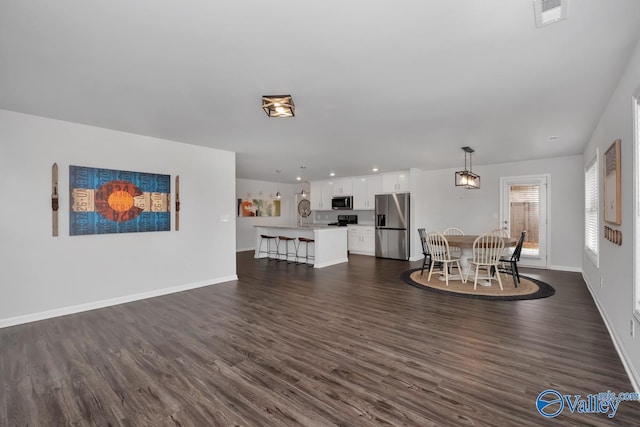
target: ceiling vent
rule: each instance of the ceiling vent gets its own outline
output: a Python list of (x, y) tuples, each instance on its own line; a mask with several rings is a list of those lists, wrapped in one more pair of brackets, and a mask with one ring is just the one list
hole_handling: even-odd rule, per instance
[(536, 25), (537, 29), (544, 26), (558, 22), (567, 18), (567, 14), (568, 0), (533, 0)]

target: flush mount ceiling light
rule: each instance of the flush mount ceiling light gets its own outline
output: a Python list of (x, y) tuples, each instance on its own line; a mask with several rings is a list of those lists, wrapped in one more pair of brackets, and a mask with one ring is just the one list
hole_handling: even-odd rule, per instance
[(568, 0), (533, 0), (536, 27), (539, 28), (563, 20), (567, 18), (567, 12)]
[[(480, 176), (472, 172), (472, 168), (471, 157), (474, 150), (467, 146), (466, 147), (462, 147), (462, 149), (465, 153), (465, 166), (463, 171), (459, 171), (455, 172), (455, 186), (462, 186), (468, 189), (480, 189)], [(467, 154), (469, 157), (469, 169), (467, 169)]]
[(295, 107), (291, 95), (266, 95), (262, 97), (262, 107), (267, 115), (270, 117), (295, 117)]

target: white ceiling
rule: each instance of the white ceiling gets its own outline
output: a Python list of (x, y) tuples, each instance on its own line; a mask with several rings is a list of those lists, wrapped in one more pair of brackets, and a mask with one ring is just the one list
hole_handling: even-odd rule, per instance
[[(326, 178), (331, 170), (339, 176), (369, 174), (375, 165), (383, 172), (410, 168), (435, 169), (463, 166), (462, 145), (474, 147), (473, 165), (581, 154), (640, 35), (640, 0), (570, 0), (568, 19), (536, 30), (532, 0), (323, 0), (314, 2), (295, 0), (178, 1), (174, 0), (1, 0), (0, 5), (0, 108), (237, 152), (237, 178), (292, 182), (305, 164), (305, 179)], [(260, 107), (263, 94), (292, 94), (297, 108), (295, 118), (268, 118)]]

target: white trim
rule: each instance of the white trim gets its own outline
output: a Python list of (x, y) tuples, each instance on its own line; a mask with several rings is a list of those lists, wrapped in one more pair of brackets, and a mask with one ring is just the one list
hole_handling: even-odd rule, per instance
[(409, 258), (410, 263), (411, 262), (418, 261), (422, 261), (424, 259), (424, 255), (420, 254), (419, 256), (414, 256)]
[(322, 263), (314, 264), (313, 268), (322, 268), (334, 265), (348, 262), (348, 258), (344, 258), (342, 259), (338, 259)]
[(615, 329), (611, 327), (610, 323), (607, 318), (592, 290), (593, 288), (589, 282), (585, 274), (583, 272), (582, 277), (585, 282), (595, 304), (607, 329), (618, 354), (633, 388), (636, 393), (640, 393), (640, 376), (635, 370), (633, 366), (629, 361), (631, 360), (624, 351), (624, 347), (620, 344), (622, 341), (619, 336), (615, 333)]
[(640, 323), (640, 267), (639, 263), (640, 251), (640, 224), (637, 223), (640, 221), (640, 189), (639, 185), (640, 177), (640, 86), (638, 86), (635, 91), (632, 97), (633, 133), (633, 209), (633, 220), (632, 224), (633, 234), (633, 246), (632, 250), (633, 254), (633, 269), (632, 312), (635, 319)]
[(236, 252), (254, 251), (255, 251), (255, 247), (249, 247), (247, 248), (240, 248), (236, 249)]
[(554, 265), (550, 265), (549, 268), (550, 270), (554, 270), (572, 272), (583, 273), (582, 267), (564, 266)]
[(0, 319), (0, 329), (12, 326), (78, 313), (107, 307), (131, 302), (160, 296), (231, 281), (238, 280), (237, 275), (233, 275), (209, 280), (182, 285), (156, 290), (98, 301), (50, 310), (8, 318)]

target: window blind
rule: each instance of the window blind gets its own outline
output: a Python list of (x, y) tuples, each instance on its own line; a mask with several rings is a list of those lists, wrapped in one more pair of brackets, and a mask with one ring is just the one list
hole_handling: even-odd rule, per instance
[(585, 247), (586, 251), (591, 253), (594, 257), (597, 266), (598, 248), (598, 210), (599, 206), (598, 201), (598, 161), (597, 155), (587, 167), (585, 173)]

